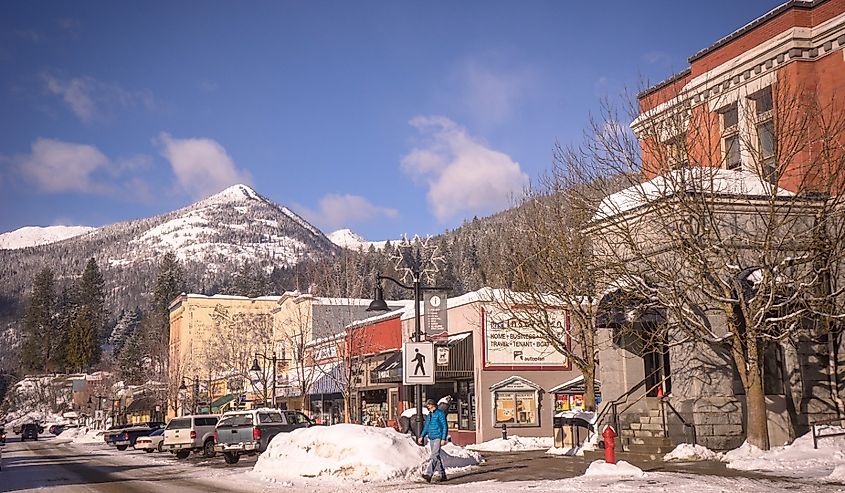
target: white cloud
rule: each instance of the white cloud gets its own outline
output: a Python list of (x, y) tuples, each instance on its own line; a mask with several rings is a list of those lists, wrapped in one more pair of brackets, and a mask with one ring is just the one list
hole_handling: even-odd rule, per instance
[(300, 205), (297, 208), (307, 220), (325, 229), (336, 229), (366, 222), (383, 217), (394, 218), (399, 216), (397, 209), (376, 206), (363, 196), (347, 194), (342, 195), (336, 194), (327, 194), (320, 200), (317, 211)]
[(211, 139), (201, 138), (176, 139), (165, 133), (161, 133), (157, 141), (161, 155), (169, 161), (178, 183), (179, 187), (193, 198), (202, 198), (217, 192), (229, 186), (240, 183), (252, 185), (252, 176), (247, 170), (239, 169), (223, 147), (217, 142)]
[(53, 139), (39, 138), (31, 144), (31, 153), (10, 158), (17, 173), (36, 186), (38, 191), (48, 193), (74, 192), (105, 195), (114, 195), (142, 201), (147, 201), (151, 199), (147, 185), (140, 177), (127, 175), (141, 171), (150, 164), (149, 156), (139, 155), (123, 160), (112, 160), (96, 147), (89, 145), (61, 141)]
[(465, 129), (446, 117), (438, 116), (416, 116), (409, 123), (423, 135), (426, 141), (424, 145), (413, 149), (401, 159), (402, 170), (428, 186), (428, 202), (437, 220), (445, 222), (467, 213), (490, 213), (507, 207), (512, 199), (523, 191), (529, 180), (518, 163), (505, 153), (491, 149), (483, 143), (467, 134)]
[(85, 123), (89, 123), (95, 120), (108, 118), (118, 109), (125, 109), (140, 106), (150, 110), (154, 109), (157, 105), (156, 100), (148, 90), (134, 91), (127, 90), (115, 84), (106, 83), (90, 77), (64, 79), (48, 74), (43, 74), (44, 86), (50, 94), (61, 97), (72, 113)]
[(505, 71), (496, 71), (490, 67), (474, 61), (470, 61), (463, 64), (459, 70), (459, 76), (463, 84), (463, 94), (462, 100), (473, 118), (484, 124), (501, 124), (507, 121), (517, 109), (524, 99), (536, 77), (532, 72), (526, 69), (513, 69)]
[(102, 193), (106, 191), (104, 186), (94, 181), (92, 176), (96, 170), (106, 170), (110, 164), (109, 158), (94, 146), (66, 142), (50, 139), (39, 138), (31, 145), (31, 154), (19, 157), (17, 164), (22, 175), (37, 185), (41, 191), (50, 193), (70, 191)]

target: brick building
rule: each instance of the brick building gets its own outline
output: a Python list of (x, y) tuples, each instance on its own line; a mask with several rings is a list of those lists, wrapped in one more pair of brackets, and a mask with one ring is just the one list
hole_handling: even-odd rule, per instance
[[(637, 243), (649, 243), (632, 263), (647, 264), (646, 255), (675, 257), (679, 266), (693, 247), (669, 240), (681, 239), (684, 233), (661, 237), (683, 214), (694, 215), (679, 196), (685, 194), (705, 197), (707, 217), (698, 236), (703, 239), (719, 228), (735, 239), (735, 263), (726, 263), (715, 275), (727, 280), (723, 305), (745, 303), (759, 289), (761, 265), (760, 245), (746, 239), (756, 233), (755, 229), (774, 224), (783, 229), (768, 236), (776, 242), (788, 237), (796, 239), (786, 247), (769, 249), (771, 256), (785, 261), (804, 254), (814, 217), (842, 190), (843, 126), (833, 125), (845, 112), (845, 0), (789, 1), (690, 57), (689, 68), (637, 95), (641, 114), (630, 124), (641, 144), (643, 183), (604, 198), (592, 227), (604, 249), (613, 251), (613, 243), (635, 231), (638, 237), (616, 251), (638, 249)], [(620, 419), (627, 437), (666, 448), (666, 440), (689, 441), (692, 427), (700, 443), (717, 450), (738, 447), (747, 437), (749, 401), (732, 354), (726, 312), (713, 297), (696, 305), (702, 325), (713, 335), (705, 342), (685, 339), (683, 325), (652, 297), (649, 309), (625, 308), (626, 286), (622, 283), (607, 291), (598, 308), (600, 331), (600, 377), (606, 410), (615, 400), (628, 413)], [(770, 444), (782, 444), (807, 431), (810, 423), (839, 416), (842, 411), (843, 346), (831, 336), (812, 333), (818, 322), (809, 317), (800, 322), (809, 328), (793, 341), (761, 342), (763, 391)], [(771, 276), (772, 294), (781, 295), (778, 275)], [(658, 391), (675, 413), (663, 409), (659, 416)], [(676, 279), (690, 274), (679, 267)], [(710, 180), (702, 185), (689, 185), (694, 180)], [(747, 291), (731, 291), (732, 286), (745, 286)]]

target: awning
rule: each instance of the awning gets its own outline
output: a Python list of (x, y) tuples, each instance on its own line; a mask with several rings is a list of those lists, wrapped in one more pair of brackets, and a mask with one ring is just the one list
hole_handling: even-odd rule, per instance
[(337, 364), (329, 370), (317, 378), (311, 385), (309, 389), (309, 395), (340, 393), (343, 391), (343, 386), (346, 376), (344, 370), (345, 366), (342, 364)]
[(370, 380), (374, 383), (402, 383), (402, 355), (401, 351), (394, 351), (379, 365), (371, 371)]
[[(576, 395), (585, 393), (584, 376), (580, 376), (576, 378), (550, 389), (549, 392), (553, 394), (572, 394)], [(594, 384), (594, 392), (598, 395), (600, 395), (601, 382), (595, 379)]]

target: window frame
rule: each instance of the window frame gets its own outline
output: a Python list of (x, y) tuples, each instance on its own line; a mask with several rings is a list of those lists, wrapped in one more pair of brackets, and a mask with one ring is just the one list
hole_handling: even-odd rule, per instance
[[(499, 427), (503, 425), (510, 427), (540, 427), (540, 399), (539, 392), (535, 389), (506, 389), (502, 390), (492, 390), (493, 404), (493, 423), (494, 427)], [(530, 394), (532, 395), (533, 403), (533, 420), (529, 422), (519, 422), (518, 402), (522, 399), (518, 398), (518, 394)], [(499, 421), (498, 418), (500, 395), (504, 397), (510, 396), (513, 402), (514, 422)]]
[[(719, 110), (721, 129), (721, 140), (722, 154), (724, 163), (723, 168), (730, 170), (742, 170), (743, 168), (741, 149), (739, 113), (739, 108), (737, 103), (733, 103)], [(727, 116), (725, 116), (730, 113), (736, 113), (736, 121), (730, 125), (726, 125)], [(729, 160), (732, 154), (731, 149), (736, 145), (736, 155), (738, 159), (734, 161)], [(736, 144), (729, 144), (732, 140)]]

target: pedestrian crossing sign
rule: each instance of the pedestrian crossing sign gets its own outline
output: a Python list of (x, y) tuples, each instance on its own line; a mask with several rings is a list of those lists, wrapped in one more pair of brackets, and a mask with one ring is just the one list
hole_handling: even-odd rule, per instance
[(433, 385), (435, 382), (435, 367), (434, 348), (433, 344), (430, 340), (429, 342), (406, 342), (403, 347), (403, 385)]

